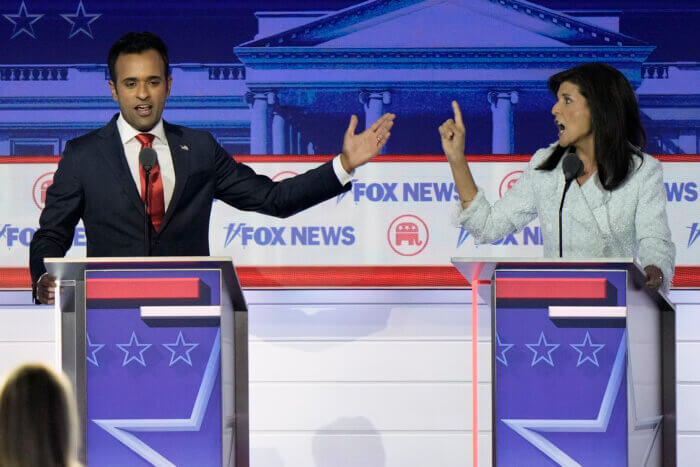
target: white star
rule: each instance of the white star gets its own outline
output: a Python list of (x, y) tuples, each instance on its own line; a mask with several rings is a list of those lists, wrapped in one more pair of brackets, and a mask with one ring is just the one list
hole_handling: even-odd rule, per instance
[[(593, 344), (591, 340), (589, 332), (586, 332), (586, 335), (582, 344), (570, 344), (579, 354), (577, 365), (578, 367), (587, 361), (589, 361), (597, 367), (599, 367), (598, 359), (597, 358), (597, 354), (606, 344)], [(592, 351), (589, 349), (594, 349)]]
[(122, 366), (125, 366), (132, 361), (136, 361), (145, 367), (146, 365), (143, 355), (143, 352), (147, 350), (152, 344), (140, 344), (134, 332), (132, 331), (131, 339), (128, 344), (116, 344), (125, 354)]
[(34, 39), (36, 39), (33, 28), (34, 23), (44, 16), (43, 14), (28, 14), (27, 8), (23, 0), (17, 14), (4, 14), (3, 17), (14, 24), (13, 35), (12, 33), (11, 39), (13, 39), (24, 32)]
[(196, 343), (186, 343), (180, 330), (176, 342), (169, 344), (163, 344), (171, 353), (171, 358), (169, 366), (171, 366), (178, 361), (181, 360), (190, 366), (192, 366), (192, 360), (191, 362), (190, 352), (200, 344)]
[(507, 358), (505, 354), (509, 350), (515, 345), (513, 344), (506, 344), (502, 342), (498, 333), (496, 333), (497, 344), (496, 357), (497, 360), (506, 366), (508, 366)]
[(533, 353), (533, 358), (531, 366), (535, 366), (539, 361), (544, 361), (553, 367), (554, 363), (552, 359), (552, 352), (558, 348), (561, 344), (549, 344), (544, 335), (542, 331), (538, 342), (533, 344), (525, 344)]
[(86, 354), (92, 354), (90, 355), (86, 355), (87, 360), (94, 365), (99, 367), (99, 363), (96, 356), (97, 352), (103, 348), (106, 344), (93, 344), (90, 338), (89, 334), (85, 337), (87, 337), (87, 345), (88, 349), (86, 349)]
[(90, 25), (102, 15), (100, 14), (87, 14), (84, 7), (82, 0), (80, 1), (75, 14), (61, 14), (60, 16), (62, 17), (71, 24), (71, 31), (68, 38), (72, 38), (76, 35), (82, 32), (83, 33), (92, 39), (93, 37)]

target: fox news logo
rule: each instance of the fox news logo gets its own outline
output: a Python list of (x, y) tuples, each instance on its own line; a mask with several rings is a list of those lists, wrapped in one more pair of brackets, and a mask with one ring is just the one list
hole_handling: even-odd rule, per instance
[(232, 223), (225, 227), (226, 235), (224, 246), (225, 248), (235, 240), (239, 241), (244, 248), (249, 245), (264, 246), (323, 246), (352, 245), (356, 241), (354, 226), (294, 226), (290, 227), (284, 226), (255, 226), (244, 223)]
[[(526, 226), (520, 233), (512, 233), (492, 243), (495, 246), (522, 245), (543, 245), (543, 239), (541, 229), (539, 226), (533, 228)], [(461, 247), (470, 235), (467, 229), (460, 226), (459, 229), (459, 234), (457, 242), (457, 248)], [(480, 245), (476, 244), (477, 248)]]
[(349, 194), (352, 198), (354, 202), (358, 203), (364, 200), (376, 203), (407, 202), (448, 202), (458, 200), (459, 197), (454, 183), (441, 182), (389, 183), (384, 182), (378, 183), (365, 183), (358, 180), (353, 180), (352, 191), (340, 194), (337, 198), (338, 203)]
[(674, 182), (670, 183), (666, 182), (665, 185), (668, 202), (695, 202), (698, 198), (698, 185), (694, 182)]
[[(30, 245), (33, 236), (37, 229), (29, 227), (18, 227), (11, 224), (0, 225), (0, 242), (10, 248), (20, 245), (26, 247)], [(72, 246), (86, 246), (86, 239), (83, 227), (76, 228)]]
[(689, 248), (693, 245), (700, 235), (700, 225), (697, 221), (690, 226), (687, 227), (690, 231), (687, 247), (688, 248)]

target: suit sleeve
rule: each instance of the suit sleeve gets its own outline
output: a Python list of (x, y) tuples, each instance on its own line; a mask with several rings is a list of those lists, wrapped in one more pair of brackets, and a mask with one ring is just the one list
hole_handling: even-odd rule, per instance
[(661, 163), (652, 157), (646, 156), (644, 162), (648, 170), (639, 174), (642, 178), (639, 189), (638, 203), (635, 215), (635, 227), (639, 261), (642, 266), (654, 265), (660, 268), (664, 276), (664, 287), (668, 288), (673, 275), (675, 260), (675, 246), (672, 240), (667, 218), (666, 207), (667, 198), (663, 180), (663, 173)]
[(75, 228), (82, 215), (84, 203), (84, 194), (82, 186), (75, 169), (75, 154), (68, 142), (66, 146), (63, 156), (54, 175), (53, 183), (48, 189), (46, 195), (46, 203), (39, 220), (40, 228), (35, 232), (30, 245), (30, 268), (32, 280), (34, 284), (45, 271), (44, 258), (51, 257), (63, 257), (72, 244)]
[(257, 174), (248, 166), (237, 162), (211, 138), (214, 146), (216, 183), (214, 196), (237, 209), (252, 211), (283, 218), (290, 216), (351, 189), (351, 184), (341, 185), (330, 161), (297, 176), (276, 183), (266, 176)]

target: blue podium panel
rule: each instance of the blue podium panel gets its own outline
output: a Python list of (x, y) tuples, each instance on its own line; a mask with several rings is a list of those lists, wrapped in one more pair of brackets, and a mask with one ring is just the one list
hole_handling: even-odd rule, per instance
[[(220, 306), (222, 281), (220, 270), (94, 270), (86, 271), (86, 433), (87, 461), (89, 466), (185, 465), (222, 466), (222, 408), (220, 355), (221, 337), (218, 319), (194, 319), (187, 309)], [(150, 319), (143, 313), (146, 308), (152, 311), (161, 309), (186, 318)]]
[[(627, 339), (625, 318), (593, 316), (585, 310), (608, 310), (626, 306), (626, 270), (602, 270), (590, 271), (572, 270), (497, 270), (494, 275), (492, 292), (494, 300), (493, 312), (493, 409), (494, 457), (496, 466), (627, 466), (628, 433), (626, 365)], [(550, 318), (550, 306), (583, 311), (579, 318)]]

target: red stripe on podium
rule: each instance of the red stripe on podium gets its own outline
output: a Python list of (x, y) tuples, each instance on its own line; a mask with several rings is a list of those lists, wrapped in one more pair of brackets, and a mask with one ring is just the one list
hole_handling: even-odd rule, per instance
[(537, 299), (541, 298), (554, 299), (605, 299), (607, 295), (607, 280), (603, 278), (498, 278), (496, 282), (496, 299)]
[(86, 296), (87, 300), (122, 299), (195, 299), (200, 297), (200, 279), (196, 277), (190, 278), (94, 278), (86, 280)]
[[(459, 288), (470, 287), (468, 283), (453, 266), (266, 266), (262, 267), (250, 266), (236, 266), (241, 285), (245, 288), (332, 288), (336, 287), (363, 288), (390, 287), (403, 288)], [(20, 267), (0, 267), (0, 289), (31, 289), (31, 281), (28, 268)], [(700, 266), (676, 266), (672, 285), (676, 288), (700, 288)]]

